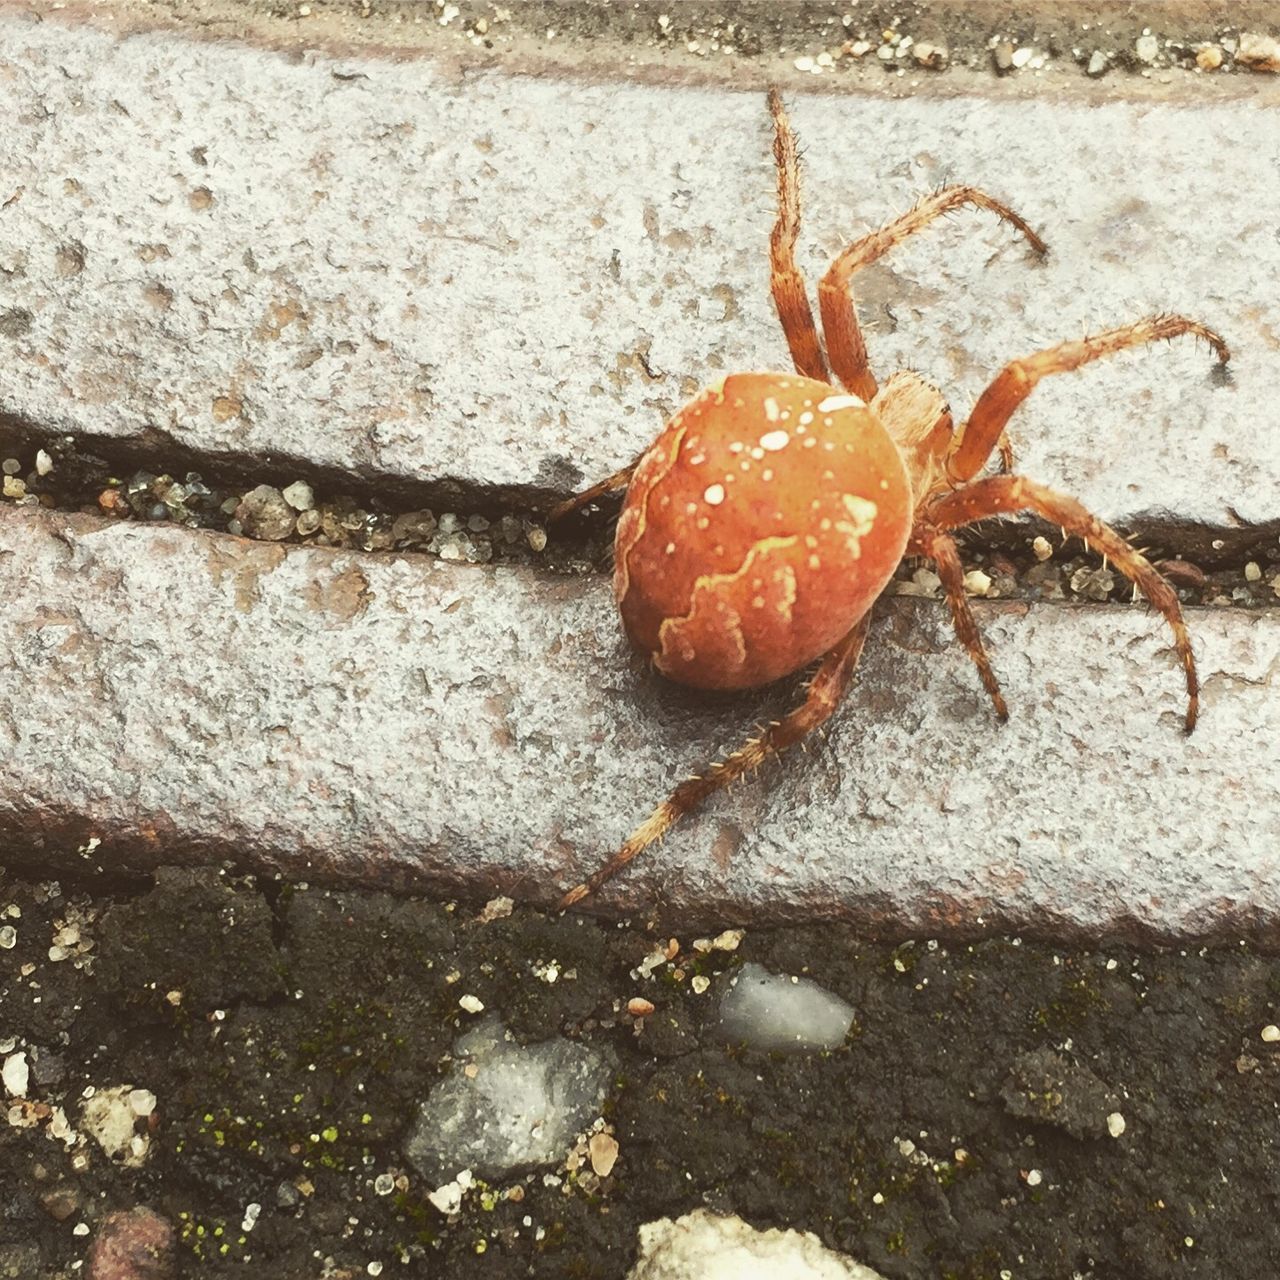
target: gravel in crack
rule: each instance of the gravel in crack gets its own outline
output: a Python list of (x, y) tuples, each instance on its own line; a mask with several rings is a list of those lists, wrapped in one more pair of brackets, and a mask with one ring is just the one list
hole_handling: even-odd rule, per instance
[[(761, 1227), (793, 1227), (895, 1280), (942, 1276), (1263, 1276), (1280, 1246), (1280, 1230), (1256, 1206), (1275, 1169), (1274, 1098), (1280, 1074), (1280, 962), (1241, 945), (1173, 951), (1067, 950), (1011, 939), (871, 945), (841, 927), (815, 926), (680, 938), (644, 925), (546, 917), (499, 899), (485, 906), (255, 881), (225, 873), (163, 871), (142, 891), (109, 885), (0, 881), (0, 1050), (8, 1108), (0, 1137), (0, 1274), (70, 1279), (95, 1257), (148, 1248), (158, 1276), (443, 1274), (453, 1277), (626, 1277), (642, 1224), (706, 1206)], [(600, 1113), (549, 1159), (486, 1177), (462, 1168), (438, 1185), (412, 1167), (404, 1146), (421, 1103), (439, 1082), (484, 1065), (456, 1047), (487, 1016), (506, 1028), (511, 1047), (559, 1042), (611, 1063)], [(745, 963), (812, 981), (853, 1008), (853, 1023), (836, 1049), (779, 1053), (723, 1044), (719, 1002)]]

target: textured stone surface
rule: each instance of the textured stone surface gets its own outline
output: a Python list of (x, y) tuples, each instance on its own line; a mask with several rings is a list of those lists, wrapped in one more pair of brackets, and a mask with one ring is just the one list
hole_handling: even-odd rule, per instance
[[(1, 409), (29, 426), (150, 445), (177, 443), (209, 457), (255, 465), (300, 460), (374, 480), (439, 480), (559, 491), (629, 460), (684, 397), (727, 370), (786, 364), (768, 295), (765, 246), (774, 208), (764, 96), (721, 89), (577, 83), (486, 73), (459, 78), (427, 61), (284, 54), (155, 34), (124, 39), (42, 22), (9, 8), (0, 15), (0, 357), (5, 369)], [(1214, 385), (1207, 352), (1187, 342), (1047, 382), (1016, 418), (1014, 437), (1025, 472), (1074, 492), (1106, 516), (1228, 527), (1280, 518), (1280, 457), (1263, 428), (1280, 393), (1280, 295), (1266, 284), (1280, 269), (1272, 212), (1280, 201), (1280, 130), (1252, 103), (1173, 105), (921, 97), (796, 96), (793, 113), (806, 145), (808, 216), (801, 262), (814, 275), (843, 243), (941, 182), (974, 181), (1007, 198), (1049, 238), (1054, 256), (1041, 267), (990, 217), (964, 212), (858, 278), (876, 368), (912, 365), (939, 379), (961, 414), (1003, 361), (1059, 339), (1163, 309), (1183, 310), (1219, 328), (1237, 352), (1232, 383)]]
[[(746, 697), (696, 698), (640, 671), (628, 656), (604, 580), (537, 578), (526, 571), (258, 544), (164, 527), (107, 524), (24, 509), (0, 515), (0, 818), (10, 839), (40, 848), (43, 866), (99, 836), (91, 860), (115, 865), (239, 857), (258, 867), (550, 902), (612, 849), (670, 786), (795, 698), (794, 687)], [(599, 906), (622, 911), (665, 905), (695, 918), (796, 919), (836, 915), (895, 930), (1006, 928), (1156, 932), (1248, 930), (1280, 920), (1280, 700), (1280, 617), (1199, 610), (1190, 617), (1205, 684), (1202, 725), (1189, 740), (1181, 735), (1182, 687), (1161, 626), (1141, 609), (975, 604), (1013, 712), (999, 727), (936, 602), (886, 600), (853, 691), (826, 739), (721, 798), (618, 880)]]

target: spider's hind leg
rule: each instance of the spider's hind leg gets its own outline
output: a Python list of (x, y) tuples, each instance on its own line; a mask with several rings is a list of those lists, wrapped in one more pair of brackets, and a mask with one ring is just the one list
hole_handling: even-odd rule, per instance
[(564, 895), (558, 904), (560, 911), (569, 908), (595, 892), (649, 846), (662, 837), (681, 817), (693, 810), (707, 798), (802, 739), (829, 719), (849, 688), (866, 638), (869, 622), (868, 614), (828, 653), (809, 684), (804, 702), (782, 719), (767, 726), (760, 735), (721, 762), (711, 766), (704, 775), (687, 779), (630, 835), (618, 851), (598, 871)]

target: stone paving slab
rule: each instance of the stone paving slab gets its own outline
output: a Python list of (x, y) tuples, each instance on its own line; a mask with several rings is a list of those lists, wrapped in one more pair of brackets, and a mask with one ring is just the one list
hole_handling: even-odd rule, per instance
[[(766, 290), (765, 245), (774, 210), (763, 92), (466, 74), (423, 60), (276, 52), (150, 33), (123, 39), (0, 9), (0, 344), (0, 411), (9, 427), (76, 433), (142, 448), (179, 445), (215, 462), (331, 468), (372, 484), (455, 481), (536, 501), (628, 461), (686, 395), (730, 369), (784, 365), (786, 354)], [(971, 180), (1008, 199), (1048, 236), (1054, 256), (1038, 267), (1006, 230), (970, 212), (901, 249), (858, 281), (877, 368), (913, 365), (939, 379), (961, 413), (1003, 361), (1065, 337), (1169, 308), (1219, 327), (1236, 352), (1232, 383), (1215, 385), (1207, 352), (1186, 342), (1045, 383), (1014, 421), (1024, 471), (1073, 492), (1111, 520), (1229, 529), (1280, 521), (1280, 457), (1266, 428), (1280, 394), (1280, 249), (1272, 213), (1280, 203), (1280, 135), (1272, 113), (1246, 101), (1179, 105), (928, 96), (795, 95), (792, 111), (806, 147), (808, 214), (802, 264), (814, 275), (843, 243), (940, 183)]]
[[(97, 836), (89, 861), (117, 867), (238, 857), (257, 869), (450, 891), (503, 892), (545, 905), (599, 862), (672, 784), (791, 701), (795, 689), (701, 701), (639, 670), (620, 635), (606, 581), (541, 577), (526, 570), (243, 542), (223, 536), (21, 509), (0, 512), (0, 817), (8, 840), (37, 851), (46, 869)], [(596, 906), (618, 912), (670, 908), (688, 921), (844, 918), (892, 932), (981, 929), (1152, 935), (1273, 933), (1280, 918), (1280, 618), (1273, 613), (1194, 611), (1191, 621), (1205, 685), (1202, 725), (1189, 740), (1181, 735), (1182, 689), (1161, 626), (1141, 609), (975, 604), (1013, 711), (1010, 724), (997, 725), (936, 601), (885, 600), (858, 682), (826, 740), (723, 797), (635, 866)]]

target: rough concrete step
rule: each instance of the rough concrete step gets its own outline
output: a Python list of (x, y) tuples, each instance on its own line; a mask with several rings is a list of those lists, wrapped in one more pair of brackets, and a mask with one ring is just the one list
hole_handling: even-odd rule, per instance
[[(261, 544), (160, 526), (117, 524), (25, 508), (0, 513), (0, 815), (13, 846), (39, 850), (46, 868), (98, 838), (87, 859), (114, 867), (238, 857), (256, 868), (475, 893), (503, 892), (545, 904), (595, 866), (677, 780), (743, 739), (753, 720), (778, 714), (797, 689), (700, 701), (638, 669), (623, 642), (604, 580), (547, 578), (524, 570)], [(1182, 688), (1160, 623), (1140, 609), (975, 604), (1013, 713), (998, 726), (937, 602), (885, 600), (858, 681), (826, 738), (715, 802), (617, 881), (599, 905), (618, 912), (668, 907), (694, 919), (778, 920), (836, 916), (896, 931), (1007, 929), (1167, 936), (1272, 929), (1280, 919), (1280, 699), (1280, 616), (1195, 610), (1190, 619), (1205, 684), (1202, 726), (1188, 739), (1181, 734)]]
[[(725, 89), (556, 81), (493, 72), (464, 79), (429, 61), (309, 52), (303, 57), (153, 33), (122, 38), (0, 11), (0, 174), (0, 354), (6, 431), (69, 432), (141, 451), (178, 451), (259, 471), (278, 462), (326, 468), (374, 484), (458, 482), (535, 501), (611, 471), (634, 455), (690, 392), (732, 369), (785, 366), (786, 350), (767, 295), (766, 242), (773, 215), (773, 178), (763, 94)], [(1208, 352), (1185, 343), (1047, 381), (1014, 420), (1021, 468), (1120, 522), (1210, 530), (1223, 541), (1280, 522), (1280, 457), (1263, 427), (1280, 395), (1280, 295), (1264, 284), (1280, 270), (1271, 212), (1280, 204), (1280, 139), (1270, 115), (1246, 102), (1183, 104), (990, 99), (929, 93), (909, 100), (797, 94), (792, 111), (806, 147), (807, 216), (801, 261), (813, 278), (844, 243), (942, 182), (973, 181), (1006, 198), (1049, 238), (1053, 257), (1037, 266), (1008, 230), (970, 212), (904, 246), (857, 280), (876, 368), (916, 367), (937, 378), (962, 414), (1005, 359), (1157, 310), (1183, 311), (1219, 328), (1236, 351), (1231, 384), (1214, 384)]]

